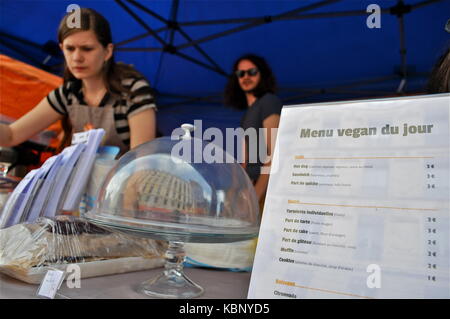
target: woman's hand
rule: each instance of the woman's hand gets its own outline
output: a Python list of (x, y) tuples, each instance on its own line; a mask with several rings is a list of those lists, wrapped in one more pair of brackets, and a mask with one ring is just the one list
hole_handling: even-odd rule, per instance
[(25, 141), (39, 133), (58, 120), (62, 118), (62, 115), (57, 112), (51, 107), (46, 98), (44, 99), (30, 111), (19, 119), (9, 125), (3, 124), (0, 125), (0, 146), (15, 146)]

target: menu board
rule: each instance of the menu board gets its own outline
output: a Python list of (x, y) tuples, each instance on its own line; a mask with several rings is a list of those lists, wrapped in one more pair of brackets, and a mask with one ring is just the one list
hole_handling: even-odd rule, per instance
[(323, 104), (285, 106), (282, 112), (248, 296), (256, 298), (450, 298), (449, 235), (449, 184), (450, 94)]

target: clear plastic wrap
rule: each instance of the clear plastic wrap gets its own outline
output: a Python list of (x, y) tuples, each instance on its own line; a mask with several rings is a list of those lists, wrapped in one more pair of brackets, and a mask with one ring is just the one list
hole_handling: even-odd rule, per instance
[(110, 231), (94, 225), (82, 219), (71, 216), (58, 216), (54, 219), (42, 218), (31, 224), (20, 224), (0, 230), (0, 271), (21, 280), (31, 283), (39, 283), (48, 268), (55, 268), (64, 269), (70, 264), (76, 264), (80, 266), (82, 278), (154, 268), (163, 265), (163, 255), (167, 244), (163, 242), (145, 238), (140, 238)]

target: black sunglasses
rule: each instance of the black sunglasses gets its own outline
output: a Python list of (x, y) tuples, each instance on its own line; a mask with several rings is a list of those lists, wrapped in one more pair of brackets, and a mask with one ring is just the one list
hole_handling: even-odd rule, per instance
[(244, 70), (239, 70), (235, 71), (236, 76), (239, 78), (240, 78), (244, 77), (246, 73), (250, 76), (256, 76), (259, 72), (260, 71), (256, 68), (250, 68), (252, 69)]

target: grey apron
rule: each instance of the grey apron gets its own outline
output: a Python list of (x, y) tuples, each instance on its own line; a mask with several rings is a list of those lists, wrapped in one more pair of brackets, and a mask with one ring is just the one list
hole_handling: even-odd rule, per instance
[(94, 128), (103, 128), (105, 131), (105, 135), (102, 141), (101, 145), (119, 146), (120, 150), (120, 155), (121, 155), (128, 151), (129, 147), (125, 145), (119, 136), (115, 127), (114, 112), (112, 105), (101, 107), (96, 107), (81, 105), (76, 103), (66, 107), (73, 127), (73, 133), (82, 132), (85, 130), (85, 125), (90, 124)]

